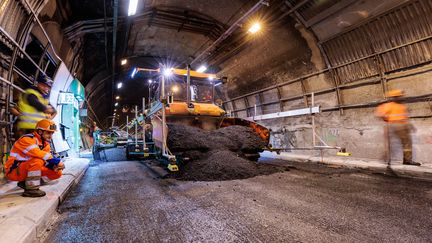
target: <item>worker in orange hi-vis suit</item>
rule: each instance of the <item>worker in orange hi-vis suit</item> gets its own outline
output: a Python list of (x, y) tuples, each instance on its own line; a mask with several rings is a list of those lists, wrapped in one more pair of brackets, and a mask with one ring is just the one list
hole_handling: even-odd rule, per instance
[(63, 162), (61, 162), (60, 158), (54, 158), (50, 151), (50, 142), (53, 134), (56, 130), (56, 125), (51, 120), (43, 119), (36, 124), (36, 128), (33, 133), (24, 135), (15, 142), (10, 152), (10, 156), (5, 164), (5, 168), (6, 176), (9, 180), (18, 181), (18, 186), (24, 189), (23, 197), (41, 197), (46, 195), (46, 193), (39, 189), (42, 177), (46, 177), (51, 180), (54, 180), (60, 178), (62, 174), (62, 170), (65, 168)]
[(409, 122), (408, 112), (406, 106), (397, 102), (398, 98), (403, 96), (403, 90), (389, 90), (386, 95), (389, 99), (387, 103), (382, 104), (378, 107), (376, 111), (376, 115), (381, 118), (385, 121), (388, 128), (388, 133), (395, 134), (397, 138), (401, 141), (403, 149), (403, 164), (419, 166), (421, 163), (413, 162), (412, 157), (412, 146), (411, 131), (415, 129)]

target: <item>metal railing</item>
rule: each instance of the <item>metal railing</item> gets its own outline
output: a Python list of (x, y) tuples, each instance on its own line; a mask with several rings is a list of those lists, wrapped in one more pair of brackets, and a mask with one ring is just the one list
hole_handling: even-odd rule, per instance
[[(55, 56), (56, 60), (50, 60), (55, 65), (62, 61), (54, 49), (51, 41), (42, 24), (38, 18), (35, 9), (36, 8), (40, 10), (47, 1), (35, 0), (22, 0), (18, 1), (6, 1), (2, 6), (4, 8), (0, 18), (0, 40), (12, 51), (9, 58), (5, 59), (6, 68), (4, 68), (8, 77), (0, 77), (0, 82), (3, 83), (6, 92), (5, 103), (1, 108), (5, 114), (0, 122), (2, 125), (2, 129), (7, 128), (1, 136), (5, 136), (1, 141), (0, 147), (2, 148), (1, 157), (4, 158), (5, 151), (9, 151), (12, 145), (12, 132), (13, 118), (10, 112), (10, 108), (13, 101), (13, 96), (14, 92), (24, 92), (23, 88), (16, 84), (14, 78), (14, 73), (32, 85), (34, 81), (31, 76), (35, 77), (39, 73), (46, 74), (45, 68), (41, 66), (43, 65), (42, 59), (48, 54), (47, 50), (51, 48), (51, 53)], [(46, 47), (38, 63), (27, 53), (24, 46), (31, 30), (34, 26), (35, 21), (42, 32), (47, 42)], [(25, 60), (35, 68), (36, 72), (33, 76), (24, 72), (17, 67), (16, 63), (19, 58)]]

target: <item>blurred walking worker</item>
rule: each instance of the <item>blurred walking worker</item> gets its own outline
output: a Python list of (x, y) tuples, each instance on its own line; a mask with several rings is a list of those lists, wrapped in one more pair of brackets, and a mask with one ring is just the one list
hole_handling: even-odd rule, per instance
[[(415, 129), (409, 122), (408, 112), (406, 106), (400, 103), (398, 103), (398, 99), (404, 95), (402, 90), (389, 90), (386, 95), (388, 98), (387, 102), (378, 106), (376, 112), (376, 116), (382, 118), (386, 122), (387, 132), (387, 138), (389, 141), (389, 135), (394, 134), (400, 141), (402, 145), (403, 149), (403, 164), (410, 165), (420, 166), (421, 163), (413, 162), (412, 157), (412, 145), (411, 132)], [(388, 156), (390, 156), (390, 151), (388, 151)]]

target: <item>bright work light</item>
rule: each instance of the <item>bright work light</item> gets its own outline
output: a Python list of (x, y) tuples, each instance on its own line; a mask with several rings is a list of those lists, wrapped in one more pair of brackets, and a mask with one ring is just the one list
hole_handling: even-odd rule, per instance
[(131, 16), (136, 14), (136, 13), (138, 2), (138, 0), (131, 0), (129, 1), (128, 16)]
[(253, 34), (257, 32), (261, 29), (261, 27), (260, 23), (255, 23), (249, 28), (248, 32), (252, 33)]

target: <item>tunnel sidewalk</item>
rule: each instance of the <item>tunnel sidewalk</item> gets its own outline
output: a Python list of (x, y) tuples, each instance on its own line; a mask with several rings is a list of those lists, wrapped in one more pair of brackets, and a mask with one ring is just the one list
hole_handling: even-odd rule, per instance
[[(298, 162), (302, 162), (321, 163), (336, 166), (341, 166), (350, 168), (354, 168), (364, 170), (375, 172), (388, 174), (390, 172), (388, 168), (387, 163), (381, 160), (365, 159), (350, 157), (336, 156), (324, 156), (321, 158), (320, 156), (306, 155), (295, 154), (287, 152), (281, 152), (280, 155), (273, 152), (266, 151), (261, 153), (261, 157), (268, 158), (272, 158), (293, 161)], [(415, 166), (407, 165), (403, 165), (402, 162), (397, 161), (393, 161), (390, 167), (391, 171), (398, 176), (403, 177), (414, 178), (428, 180), (432, 180), (432, 166), (430, 165)]]
[(84, 174), (89, 165), (90, 160), (85, 158), (67, 158), (65, 162), (66, 169), (64, 170), (63, 175), (59, 180), (49, 182), (47, 185), (42, 186), (42, 190), (46, 191), (47, 196), (39, 198), (26, 198), (21, 196), (23, 190), (17, 186), (17, 182), (10, 182), (0, 186), (0, 242), (33, 242), (45, 229), (47, 224), (61, 201), (62, 202), (73, 185), (77, 184)]

